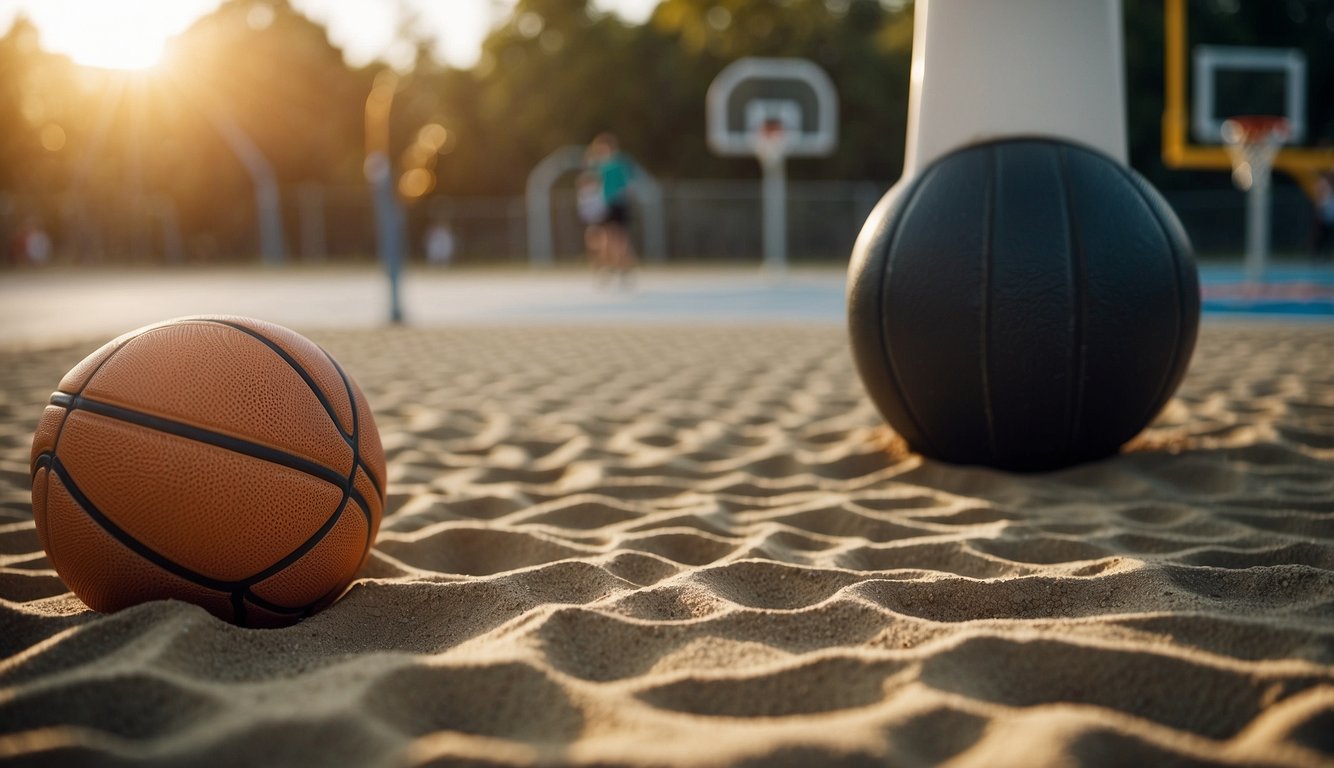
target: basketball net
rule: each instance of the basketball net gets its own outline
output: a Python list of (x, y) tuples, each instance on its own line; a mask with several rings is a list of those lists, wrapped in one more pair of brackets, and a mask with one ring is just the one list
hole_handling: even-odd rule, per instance
[(1285, 118), (1269, 116), (1240, 116), (1224, 121), (1221, 132), (1233, 167), (1233, 182), (1242, 191), (1249, 190), (1256, 184), (1268, 179), (1277, 154), (1290, 135), (1290, 124)]
[(771, 120), (762, 125), (754, 135), (753, 142), (755, 153), (761, 163), (767, 166), (775, 163), (779, 163), (786, 157), (787, 141), (783, 124), (776, 120)]

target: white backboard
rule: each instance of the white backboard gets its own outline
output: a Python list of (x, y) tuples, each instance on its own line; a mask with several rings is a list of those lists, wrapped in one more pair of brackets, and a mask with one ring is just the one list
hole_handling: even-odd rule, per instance
[(725, 156), (755, 156), (755, 132), (767, 119), (776, 119), (783, 124), (785, 135), (785, 153), (789, 156), (824, 156), (833, 152), (837, 145), (838, 123), (838, 103), (836, 90), (828, 75), (817, 65), (805, 59), (752, 57), (738, 60), (725, 67), (711, 84), (706, 97), (706, 127), (709, 146), (715, 153)]
[[(1239, 115), (1226, 112), (1237, 111), (1241, 114), (1263, 114), (1286, 118), (1289, 123), (1289, 141), (1298, 145), (1306, 139), (1306, 57), (1302, 51), (1294, 48), (1271, 48), (1197, 45), (1193, 52), (1193, 74), (1192, 129), (1197, 140), (1206, 143), (1223, 143), (1222, 125), (1228, 119)], [(1276, 103), (1232, 109), (1218, 103), (1218, 80), (1229, 75), (1270, 77), (1279, 81)], [(1254, 94), (1255, 104), (1263, 102), (1262, 94)]]

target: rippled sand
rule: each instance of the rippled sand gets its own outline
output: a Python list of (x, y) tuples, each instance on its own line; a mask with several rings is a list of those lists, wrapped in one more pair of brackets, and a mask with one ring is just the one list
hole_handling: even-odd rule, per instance
[(860, 389), (841, 329), (415, 330), (315, 334), (361, 383), (375, 408), (389, 458), (390, 506), (371, 565), (340, 603), (288, 630), (238, 630), (185, 603), (160, 602), (102, 617), (68, 594), (43, 557), (31, 521), (26, 454), (40, 408), (62, 373), (98, 345), (0, 352), (0, 761), (11, 764), (366, 765), (445, 764), (806, 765), (1329, 764), (1334, 761), (1334, 327), (1208, 325), (1180, 396), (1123, 456), (1063, 472), (1026, 476), (942, 465), (910, 454), (880, 421)]

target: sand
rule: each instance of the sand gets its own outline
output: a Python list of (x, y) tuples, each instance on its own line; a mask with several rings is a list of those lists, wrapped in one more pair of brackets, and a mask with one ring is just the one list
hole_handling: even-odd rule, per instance
[(340, 603), (281, 631), (236, 629), (183, 602), (154, 602), (105, 617), (85, 609), (50, 570), (34, 534), (28, 486), (28, 445), (42, 405), (62, 373), (101, 342), (0, 352), (0, 761), (7, 765), (836, 765), (1334, 765), (1334, 326), (1207, 324), (1187, 382), (1159, 419), (1119, 457), (1063, 471), (1023, 476), (922, 460), (885, 428), (861, 391), (840, 328), (472, 329), (313, 333), (362, 384), (375, 408), (389, 459), (389, 508), (372, 562)]

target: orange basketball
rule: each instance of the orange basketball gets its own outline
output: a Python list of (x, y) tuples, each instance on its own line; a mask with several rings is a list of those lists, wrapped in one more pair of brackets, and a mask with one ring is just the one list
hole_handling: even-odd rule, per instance
[(33, 509), (38, 536), (53, 566), (69, 588), (95, 611), (110, 612), (148, 600), (172, 598), (193, 602), (219, 617), (243, 625), (287, 625), (332, 603), (346, 588), (368, 556), (379, 526), (385, 497), (385, 462), (379, 435), (363, 393), (332, 357), (303, 336), (277, 325), (241, 317), (199, 315), (139, 328), (110, 342), (71, 369), (44, 411), (32, 448)]

